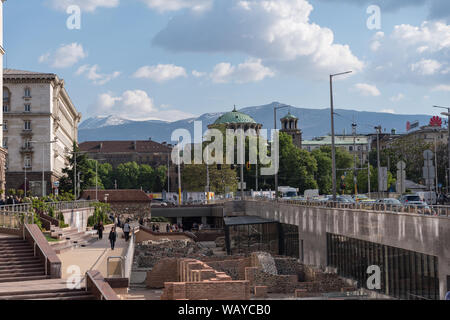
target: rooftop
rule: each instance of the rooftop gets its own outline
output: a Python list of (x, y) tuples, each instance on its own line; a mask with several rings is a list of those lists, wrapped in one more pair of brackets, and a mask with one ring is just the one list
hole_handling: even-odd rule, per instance
[(217, 119), (214, 123), (215, 125), (219, 124), (236, 123), (256, 123), (256, 122), (253, 118), (246, 114), (239, 112), (238, 112), (235, 107), (232, 112), (230, 112), (226, 113)]
[(90, 141), (84, 142), (79, 145), (80, 150), (90, 153), (128, 153), (132, 152), (143, 153), (167, 153), (171, 152), (171, 148), (167, 145), (162, 144), (151, 140), (140, 140), (138, 141)]
[[(107, 203), (124, 202), (151, 202), (150, 198), (144, 191), (140, 190), (129, 189), (119, 190), (111, 189), (113, 190), (98, 190), (98, 199), (101, 203), (105, 201), (105, 197), (107, 194)], [(95, 189), (91, 190), (85, 190), (82, 195), (81, 199), (88, 199), (92, 200), (96, 199), (96, 190)]]
[[(331, 145), (331, 136), (322, 136), (324, 137), (320, 137), (313, 140), (306, 140), (302, 141), (302, 145)], [(338, 145), (351, 145), (355, 142), (353, 136), (342, 136), (336, 135), (335, 138), (335, 144)], [(368, 137), (364, 136), (356, 136), (356, 138), (355, 143), (359, 145), (366, 145), (370, 142), (369, 141)]]
[(4, 69), (3, 71), (3, 75), (4, 79), (16, 79), (20, 78), (27, 79), (45, 79), (52, 80), (57, 78), (57, 75), (53, 73), (45, 73), (28, 71), (24, 70), (10, 69)]

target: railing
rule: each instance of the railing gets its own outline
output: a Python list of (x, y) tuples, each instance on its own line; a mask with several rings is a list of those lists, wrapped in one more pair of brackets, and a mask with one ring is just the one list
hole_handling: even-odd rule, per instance
[(130, 242), (126, 253), (124, 257), (124, 277), (128, 279), (129, 283), (130, 281), (132, 268), (134, 255), (135, 247), (135, 233), (136, 229), (138, 230), (139, 228), (135, 228), (133, 227), (131, 231), (131, 236), (129, 240)]
[[(92, 207), (97, 201), (93, 200), (80, 200), (82, 201), (54, 202), (45, 202), (47, 206), (52, 208), (57, 211), (88, 208)], [(0, 211), (15, 212), (28, 212), (32, 211), (32, 203), (20, 203), (22, 204), (6, 205), (0, 206)]]
[[(450, 206), (424, 206), (411, 204), (401, 205), (387, 204), (366, 202), (348, 203), (343, 202), (323, 201), (318, 200), (314, 201), (296, 200), (287, 200), (279, 199), (278, 202), (296, 206), (328, 208), (362, 210), (392, 213), (402, 213), (446, 217), (450, 217)], [(259, 201), (274, 202), (277, 200), (267, 199), (246, 199), (248, 200)]]
[(0, 228), (3, 228), (13, 230), (20, 230), (23, 224), (29, 223), (33, 223), (34, 219), (34, 214), (32, 213), (20, 211), (10, 211), (0, 210)]

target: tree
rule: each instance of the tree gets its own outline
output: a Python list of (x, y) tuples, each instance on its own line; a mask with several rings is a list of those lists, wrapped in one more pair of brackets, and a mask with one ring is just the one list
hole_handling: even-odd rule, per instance
[(80, 178), (77, 177), (77, 181), (79, 184), (79, 191), (80, 193), (87, 188), (95, 184), (95, 162), (90, 161), (86, 154), (78, 153), (80, 150), (76, 142), (74, 140), (73, 145), (73, 152), (67, 158), (70, 165), (62, 170), (64, 176), (60, 180), (60, 191), (64, 193), (65, 192), (73, 194), (74, 190), (74, 170), (75, 158), (76, 160), (76, 171)]
[(135, 189), (139, 187), (139, 183), (140, 169), (139, 165), (135, 162), (129, 162), (124, 164), (120, 164), (115, 171), (115, 176), (120, 189)]
[(311, 154), (315, 159), (317, 163), (317, 171), (315, 176), (319, 189), (320, 194), (330, 194), (332, 190), (332, 160), (330, 156), (325, 152), (320, 149), (316, 149), (311, 152)]
[(158, 167), (153, 171), (153, 191), (156, 192), (161, 192), (164, 188), (166, 184), (167, 180), (167, 170), (168, 172), (167, 166), (163, 165)]
[(300, 193), (302, 193), (308, 189), (314, 189), (318, 188), (317, 182), (314, 179), (314, 175), (317, 170), (317, 163), (314, 157), (308, 152), (298, 148), (293, 144), (291, 136), (285, 133), (280, 133), (279, 137), (280, 151), (279, 155), (280, 157), (280, 168), (278, 176), (279, 178), (279, 185), (284, 185), (299, 188)]
[(155, 179), (154, 175), (154, 171), (152, 167), (148, 165), (144, 164), (143, 164), (139, 166), (138, 184), (134, 187), (141, 187), (146, 191), (154, 191), (153, 187)]

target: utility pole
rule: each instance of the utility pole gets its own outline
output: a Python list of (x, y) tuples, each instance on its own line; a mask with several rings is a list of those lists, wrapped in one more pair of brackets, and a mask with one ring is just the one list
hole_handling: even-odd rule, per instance
[(331, 148), (332, 154), (332, 183), (333, 201), (336, 201), (337, 192), (336, 171), (336, 164), (335, 143), (334, 121), (334, 108), (333, 87), (333, 77), (348, 74), (352, 72), (353, 71), (348, 71), (342, 73), (334, 74), (330, 75), (330, 102), (331, 122), (331, 126), (332, 144)]
[(355, 195), (359, 194), (358, 193), (357, 184), (357, 166), (356, 153), (357, 155), (356, 146), (356, 133), (357, 125), (354, 121), (354, 123), (352, 123), (353, 144), (354, 162), (354, 179)]
[[(274, 134), (276, 134), (277, 124), (277, 110), (289, 107), (287, 106), (281, 106), (281, 105), (277, 107), (274, 107)], [(277, 202), (279, 197), (278, 194), (278, 170), (275, 174), (275, 198)]]
[(378, 177), (378, 192), (381, 193), (381, 172), (380, 153), (380, 141), (379, 136), (381, 133), (382, 128), (380, 124), (379, 126), (375, 127), (377, 134), (377, 159)]
[(256, 192), (258, 192), (258, 160), (257, 158), (256, 165), (256, 172), (255, 170), (256, 174), (255, 189)]
[(168, 188), (167, 192), (170, 193), (170, 153), (168, 153), (168, 160), (167, 165), (168, 163), (167, 168), (168, 168), (167, 173), (167, 184)]
[(241, 200), (244, 200), (244, 164), (241, 164), (240, 169), (240, 176), (241, 178), (240, 177), (241, 189)]
[[(177, 149), (178, 163), (178, 185), (179, 205), (183, 204), (182, 203), (181, 194), (181, 170), (180, 151), (181, 150)], [(180, 140), (178, 140), (178, 147), (180, 143)]]

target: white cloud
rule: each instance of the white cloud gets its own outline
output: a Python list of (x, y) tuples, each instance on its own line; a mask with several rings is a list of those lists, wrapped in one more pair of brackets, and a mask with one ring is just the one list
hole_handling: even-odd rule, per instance
[(381, 94), (378, 88), (374, 85), (372, 85), (364, 83), (358, 83), (353, 86), (352, 90), (357, 92), (364, 96), (380, 96)]
[(416, 26), (405, 24), (395, 26), (393, 32), (388, 36), (379, 37), (376, 41), (380, 44), (371, 44), (376, 47), (374, 54), (372, 65), (377, 67), (367, 72), (368, 76), (374, 81), (381, 81), (399, 83), (410, 83), (422, 85), (431, 86), (447, 81), (450, 71), (450, 67), (448, 58), (450, 54), (450, 26), (442, 21), (425, 21), (420, 26)]
[(201, 72), (194, 70), (193, 69), (192, 74), (193, 76), (197, 78), (199, 78), (203, 77), (207, 75), (205, 72)]
[(372, 51), (376, 51), (380, 48), (381, 44), (381, 42), (380, 42), (384, 37), (385, 36), (384, 32), (377, 32), (372, 39), (372, 42), (370, 47)]
[(450, 85), (439, 85), (435, 87), (431, 90), (434, 91), (439, 91), (450, 92)]
[(250, 59), (236, 66), (233, 66), (229, 63), (220, 63), (216, 65), (210, 75), (211, 80), (216, 83), (230, 83), (228, 82), (240, 83), (257, 82), (262, 80), (268, 77), (274, 77), (274, 72), (268, 68), (262, 65), (261, 59)]
[(395, 110), (391, 109), (384, 109), (380, 111), (383, 113), (395, 114), (396, 113)]
[(332, 30), (320, 26), (310, 21), (310, 15), (313, 8), (307, 0), (253, 0), (249, 1), (237, 0), (215, 1), (210, 11), (202, 13), (184, 12), (172, 18), (165, 29), (159, 32), (153, 40), (154, 44), (176, 52), (236, 52), (243, 53), (257, 59), (262, 59), (263, 64), (278, 71), (323, 79), (329, 74), (349, 69), (357, 72), (363, 69), (364, 65), (351, 51), (349, 46), (335, 43)]
[(158, 119), (168, 121), (174, 121), (194, 117), (193, 114), (188, 113), (174, 109), (168, 109), (168, 105), (161, 105), (160, 107), (164, 111), (159, 111), (155, 105), (153, 100), (144, 90), (128, 90), (117, 96), (110, 92), (101, 94), (99, 95), (93, 108), (96, 115), (109, 115), (113, 114), (128, 119), (137, 120)]
[(65, 68), (73, 66), (81, 60), (88, 56), (84, 50), (82, 45), (77, 43), (73, 43), (68, 45), (62, 45), (53, 53), (49, 52), (44, 54), (39, 57), (38, 61), (41, 63), (50, 63), (51, 67), (58, 68)]
[(190, 9), (194, 11), (201, 11), (206, 10), (210, 8), (213, 0), (140, 0), (146, 3), (149, 8), (154, 9), (161, 12), (172, 11), (177, 11), (183, 9)]
[(422, 59), (421, 61), (414, 63), (410, 65), (411, 71), (416, 72), (422, 75), (433, 75), (438, 72), (441, 68), (442, 64), (435, 60), (427, 59)]
[(405, 98), (405, 95), (401, 93), (399, 93), (399, 94), (390, 98), (391, 101), (393, 102), (397, 102)]
[(82, 11), (87, 12), (94, 12), (98, 8), (113, 8), (119, 6), (119, 0), (49, 0), (50, 4), (54, 9), (62, 11), (66, 11), (69, 6), (74, 5), (78, 5)]
[(181, 77), (187, 77), (187, 71), (182, 67), (171, 64), (165, 65), (159, 64), (156, 66), (144, 66), (140, 68), (132, 75), (136, 78), (144, 78), (153, 80), (153, 81), (161, 83)]
[(86, 78), (90, 80), (95, 84), (99, 85), (103, 85), (112, 80), (118, 77), (121, 73), (122, 72), (116, 71), (110, 74), (102, 74), (98, 73), (99, 66), (97, 65), (89, 66), (91, 65), (83, 65), (77, 70), (76, 75), (80, 75), (85, 74)]

